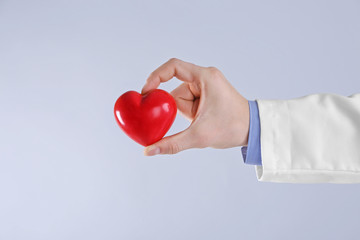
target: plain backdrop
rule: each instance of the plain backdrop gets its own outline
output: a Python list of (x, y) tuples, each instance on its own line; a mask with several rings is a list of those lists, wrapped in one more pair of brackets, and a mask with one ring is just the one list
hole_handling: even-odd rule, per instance
[[(131, 240), (186, 240), (285, 239), (354, 239), (359, 235), (360, 185), (312, 185), (261, 183), (257, 181), (253, 166), (244, 165), (240, 148), (190, 150), (171, 156), (143, 157), (143, 148), (127, 137), (116, 124), (113, 114), (113, 104), (121, 94), (129, 90), (139, 91), (150, 73), (172, 56), (203, 66), (214, 66), (220, 69), (237, 90), (248, 99), (290, 99), (314, 93), (335, 93), (347, 96), (360, 91), (360, 1), (202, 1), (196, 0), (166, 1), (74, 1), (22, 1), (0, 0), (0, 240), (112, 239)], [(169, 134), (185, 129), (190, 123), (179, 114)], [(181, 83), (174, 79), (160, 87), (170, 91)]]

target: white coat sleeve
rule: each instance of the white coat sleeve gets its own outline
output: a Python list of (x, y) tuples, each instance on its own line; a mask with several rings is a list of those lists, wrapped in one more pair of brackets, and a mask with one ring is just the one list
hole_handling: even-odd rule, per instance
[(258, 181), (299, 183), (360, 183), (360, 93), (346, 97), (334, 94), (315, 94), (289, 100), (257, 100), (259, 110), (261, 132), (260, 135), (262, 166), (255, 166)]

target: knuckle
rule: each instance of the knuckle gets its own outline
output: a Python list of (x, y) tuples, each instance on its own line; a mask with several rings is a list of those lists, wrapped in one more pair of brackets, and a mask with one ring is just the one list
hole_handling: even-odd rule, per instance
[(176, 65), (177, 63), (178, 65), (179, 59), (175, 58), (174, 58), (170, 58), (168, 62), (168, 63)]
[(211, 66), (207, 68), (210, 73), (218, 73), (219, 71), (219, 69), (213, 66)]
[(222, 75), (222, 74), (220, 70), (217, 68), (212, 66), (207, 68), (210, 75), (210, 76), (215, 78), (223, 76)]
[(173, 57), (169, 59), (169, 62), (177, 61), (178, 59), (174, 57)]
[(175, 142), (171, 143), (170, 143), (168, 147), (168, 153), (171, 154), (175, 154), (181, 151), (180, 145)]

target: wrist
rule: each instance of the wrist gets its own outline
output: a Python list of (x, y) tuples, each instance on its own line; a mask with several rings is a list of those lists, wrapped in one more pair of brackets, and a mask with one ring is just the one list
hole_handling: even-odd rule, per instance
[(239, 109), (240, 109), (239, 124), (240, 128), (239, 141), (240, 139), (239, 146), (247, 146), (248, 144), (250, 128), (250, 110), (249, 101), (246, 99), (242, 97)]

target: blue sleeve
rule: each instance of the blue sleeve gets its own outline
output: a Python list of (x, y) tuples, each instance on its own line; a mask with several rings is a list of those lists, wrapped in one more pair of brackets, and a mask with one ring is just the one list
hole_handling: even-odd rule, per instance
[(245, 164), (258, 165), (262, 165), (261, 153), (260, 136), (260, 120), (258, 106), (256, 101), (248, 101), (249, 105), (250, 117), (250, 123), (249, 130), (248, 145), (241, 148), (242, 153), (244, 161)]

